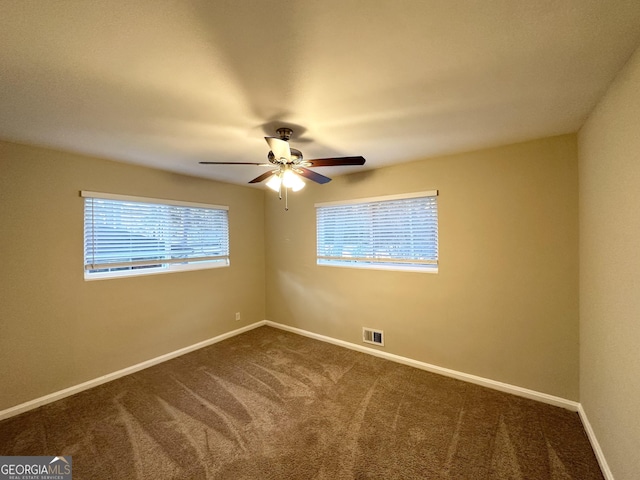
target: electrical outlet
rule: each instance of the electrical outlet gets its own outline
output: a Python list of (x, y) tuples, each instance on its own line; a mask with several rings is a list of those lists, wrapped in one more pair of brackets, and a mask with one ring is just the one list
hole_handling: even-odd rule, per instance
[(236, 312), (235, 315), (235, 320), (237, 321), (241, 320), (241, 316), (240, 312)]

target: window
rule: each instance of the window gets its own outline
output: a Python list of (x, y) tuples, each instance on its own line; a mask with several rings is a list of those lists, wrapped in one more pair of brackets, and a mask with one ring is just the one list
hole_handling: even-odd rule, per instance
[(105, 278), (192, 269), (209, 268), (229, 265), (229, 246), (228, 207), (115, 195), (83, 191), (84, 203), (84, 263), (85, 279)]
[(416, 193), (373, 198), (342, 202), (333, 202), (316, 204), (317, 218), (317, 265), (327, 265), (402, 270), (437, 272), (438, 266), (438, 240), (437, 191)]

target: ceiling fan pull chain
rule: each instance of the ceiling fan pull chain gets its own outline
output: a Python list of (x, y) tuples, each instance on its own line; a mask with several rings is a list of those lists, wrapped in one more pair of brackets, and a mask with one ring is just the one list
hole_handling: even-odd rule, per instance
[(288, 211), (288, 191), (289, 189), (285, 187), (285, 211)]

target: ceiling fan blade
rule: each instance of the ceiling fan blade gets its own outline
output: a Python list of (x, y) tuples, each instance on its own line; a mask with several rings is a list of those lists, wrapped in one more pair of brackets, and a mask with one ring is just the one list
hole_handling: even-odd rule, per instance
[(304, 160), (304, 162), (310, 164), (308, 165), (314, 167), (331, 166), (359, 165), (365, 165), (365, 158), (361, 156), (351, 156), (349, 157), (328, 158), (318, 159)]
[(269, 171), (259, 176), (248, 182), (249, 183), (258, 183), (263, 181), (270, 177), (272, 174), (273, 176), (273, 171)]
[(206, 161), (202, 161), (198, 163), (201, 164), (211, 164), (232, 165), (247, 165), (268, 166), (273, 166), (270, 164), (251, 162), (224, 162)]
[(320, 184), (324, 184), (330, 182), (331, 178), (325, 176), (317, 173), (311, 170), (301, 167), (295, 167), (294, 171), (295, 171), (302, 176), (308, 179)]
[(276, 161), (278, 161), (285, 157), (287, 163), (291, 163), (291, 154), (290, 147), (287, 141), (278, 138), (272, 137), (265, 137), (265, 139), (269, 145), (269, 146), (275, 157)]

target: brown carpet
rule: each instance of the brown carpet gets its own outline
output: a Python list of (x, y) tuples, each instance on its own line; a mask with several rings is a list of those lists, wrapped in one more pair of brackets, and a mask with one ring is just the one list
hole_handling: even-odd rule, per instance
[(261, 327), (236, 337), (13, 418), (0, 422), (0, 455), (73, 455), (74, 479), (404, 479), (604, 479), (576, 413), (451, 379), (268, 327)]

